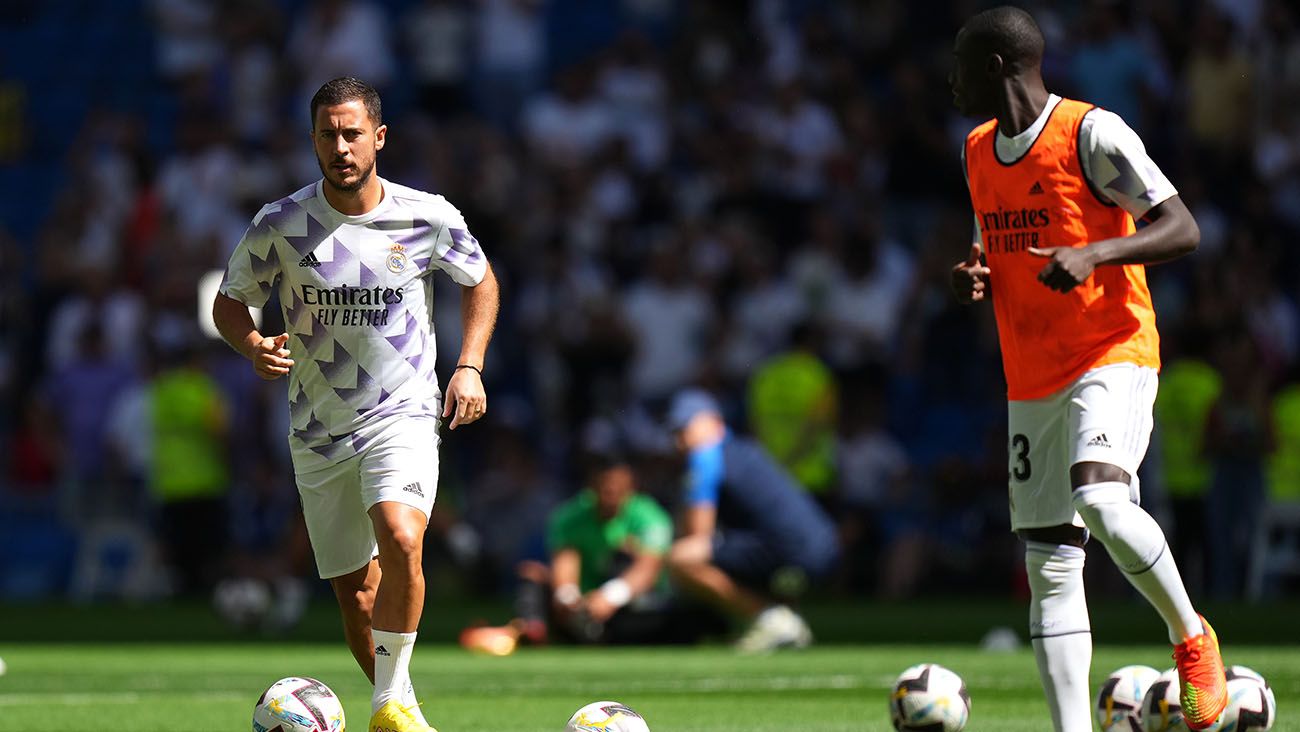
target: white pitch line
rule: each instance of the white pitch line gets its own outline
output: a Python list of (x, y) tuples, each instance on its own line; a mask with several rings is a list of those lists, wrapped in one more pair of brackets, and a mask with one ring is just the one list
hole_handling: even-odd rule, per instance
[[(621, 683), (617, 686), (622, 693), (645, 693), (683, 691), (714, 693), (739, 691), (826, 690), (855, 689), (874, 685), (867, 680), (853, 675), (842, 674), (817, 676), (786, 676), (753, 678), (713, 677)], [(0, 707), (49, 705), (136, 704), (151, 698), (165, 695), (170, 698), (190, 698), (208, 701), (237, 701), (252, 698), (252, 692), (231, 690), (198, 691), (183, 693), (161, 689), (156, 691), (66, 693), (62, 692), (36, 692), (0, 694)], [(475, 693), (506, 694), (514, 692), (598, 690), (608, 688), (608, 684), (586, 681), (567, 683), (551, 683), (535, 681), (516, 684), (476, 684), (472, 688)]]
[(199, 691), (183, 693), (163, 690), (155, 692), (88, 692), (84, 693), (42, 692), (0, 694), (0, 707), (55, 704), (60, 705), (123, 704), (137, 704), (149, 697), (166, 695), (170, 698), (184, 698), (223, 701), (240, 700), (248, 698), (250, 694), (234, 691)]

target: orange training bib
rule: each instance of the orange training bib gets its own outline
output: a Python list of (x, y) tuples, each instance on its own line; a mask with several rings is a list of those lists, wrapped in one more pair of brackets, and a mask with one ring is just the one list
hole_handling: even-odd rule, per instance
[(1125, 236), (1136, 231), (1132, 217), (1120, 207), (1102, 201), (1085, 178), (1078, 153), (1078, 126), (1093, 105), (1061, 99), (1038, 138), (1020, 159), (1006, 164), (995, 154), (996, 118), (975, 128), (966, 140), (966, 164), (971, 198), (984, 243), (1009, 400), (1041, 399), (1065, 387), (1089, 369), (1120, 362), (1159, 368), (1159, 339), (1143, 265), (1103, 265), (1069, 293), (1054, 292), (1036, 278), (1048, 260), (1028, 253), (1027, 248), (1080, 247), (1094, 241)]

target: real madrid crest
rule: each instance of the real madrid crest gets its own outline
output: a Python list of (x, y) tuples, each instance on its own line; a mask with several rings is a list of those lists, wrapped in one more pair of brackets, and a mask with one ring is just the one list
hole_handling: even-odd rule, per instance
[(389, 270), (394, 273), (399, 273), (404, 270), (406, 263), (405, 247), (401, 244), (394, 244), (391, 248), (386, 260), (386, 265)]

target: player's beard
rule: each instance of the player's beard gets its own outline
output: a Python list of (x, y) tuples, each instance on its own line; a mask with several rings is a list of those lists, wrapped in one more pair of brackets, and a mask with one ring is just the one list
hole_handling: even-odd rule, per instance
[(370, 160), (369, 164), (363, 167), (359, 161), (355, 165), (359, 174), (352, 183), (343, 183), (335, 180), (333, 176), (338, 174), (333, 172), (327, 164), (320, 160), (318, 155), (318, 165), (322, 172), (324, 180), (337, 191), (350, 193), (355, 192), (364, 187), (371, 177), (374, 171), (374, 158)]

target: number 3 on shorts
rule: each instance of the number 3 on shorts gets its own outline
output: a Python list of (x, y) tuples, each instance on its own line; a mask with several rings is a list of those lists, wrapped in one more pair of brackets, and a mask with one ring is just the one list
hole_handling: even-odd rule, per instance
[(1011, 471), (1013, 478), (1020, 482), (1026, 481), (1031, 477), (1032, 469), (1029, 457), (1030, 444), (1027, 436), (1023, 434), (1014, 434), (1010, 441), (1013, 464)]

